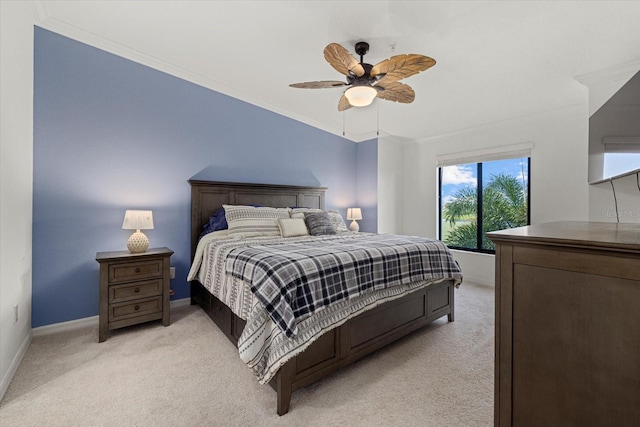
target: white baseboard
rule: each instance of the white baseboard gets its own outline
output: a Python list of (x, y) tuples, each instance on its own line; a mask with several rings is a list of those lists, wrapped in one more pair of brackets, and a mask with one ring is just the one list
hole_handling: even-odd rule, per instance
[[(35, 328), (32, 331), (34, 337), (43, 336), (68, 331), (70, 331), (89, 326), (97, 326), (99, 322), (99, 316), (95, 316), (47, 325)], [(177, 308), (190, 305), (190, 297), (169, 302), (172, 308)]]
[(93, 316), (80, 319), (52, 324), (39, 327), (33, 329), (33, 336), (36, 337), (54, 334), (57, 333), (74, 330), (88, 326), (97, 326), (99, 321), (99, 316), (95, 315), (97, 316)]
[(27, 334), (19, 350), (14, 357), (6, 374), (2, 379), (0, 383), (0, 401), (3, 398), (10, 384), (28, 349), (32, 339), (32, 334)]
[(177, 300), (174, 300), (170, 302), (172, 308), (177, 308), (191, 305), (191, 298), (189, 297), (181, 299)]
[(463, 284), (468, 283), (486, 286), (495, 287), (495, 281), (493, 280), (487, 280), (486, 278), (463, 275), (464, 276), (463, 280)]

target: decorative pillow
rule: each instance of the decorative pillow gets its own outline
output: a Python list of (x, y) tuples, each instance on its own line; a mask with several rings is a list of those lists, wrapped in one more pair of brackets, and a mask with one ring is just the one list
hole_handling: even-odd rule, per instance
[(320, 212), (311, 212), (305, 213), (305, 222), (309, 230), (309, 234), (314, 235), (331, 235), (336, 234), (335, 228), (333, 226), (330, 218), (327, 212), (322, 211)]
[(289, 219), (289, 208), (256, 207), (240, 205), (236, 206), (232, 205), (223, 205), (229, 229), (229, 237), (246, 237), (269, 236), (281, 236), (277, 220), (278, 218)]
[(349, 231), (343, 218), (337, 210), (329, 210), (328, 212), (333, 226), (336, 232), (347, 232)]
[(226, 220), (224, 208), (220, 208), (210, 217), (208, 223), (203, 226), (203, 230), (200, 235), (200, 239), (205, 235), (215, 231), (227, 229), (228, 225)]
[(295, 208), (291, 208), (290, 212), (290, 216), (291, 218), (295, 218), (304, 219), (304, 217), (305, 213), (314, 212), (323, 212), (323, 210), (315, 208), (305, 208), (297, 207)]
[(303, 218), (287, 219), (278, 218), (278, 223), (282, 237), (289, 237), (309, 235), (305, 222)]

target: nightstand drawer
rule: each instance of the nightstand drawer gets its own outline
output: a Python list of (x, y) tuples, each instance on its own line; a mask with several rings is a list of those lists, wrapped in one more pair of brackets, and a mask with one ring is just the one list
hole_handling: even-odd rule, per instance
[(156, 277), (162, 277), (163, 273), (163, 260), (152, 260), (150, 261), (146, 261), (122, 263), (114, 263), (109, 266), (109, 274), (108, 279), (109, 283), (129, 282), (135, 280), (141, 280)]
[(162, 293), (163, 280), (161, 278), (153, 280), (137, 282), (133, 284), (128, 283), (119, 285), (113, 285), (109, 286), (109, 303), (117, 303), (136, 299), (140, 299), (153, 296), (161, 295)]
[(140, 300), (136, 300), (128, 303), (117, 304), (110, 307), (109, 317), (109, 321), (113, 322), (130, 318), (162, 312), (162, 297), (160, 296)]

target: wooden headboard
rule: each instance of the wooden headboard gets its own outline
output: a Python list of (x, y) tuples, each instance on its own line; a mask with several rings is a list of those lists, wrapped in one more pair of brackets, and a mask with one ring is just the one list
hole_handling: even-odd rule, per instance
[(189, 180), (191, 187), (191, 257), (193, 257), (202, 228), (208, 221), (210, 216), (225, 204), (234, 205), (257, 205), (275, 207), (294, 207), (294, 206), (324, 209), (326, 187), (312, 187), (279, 185), (239, 183)]

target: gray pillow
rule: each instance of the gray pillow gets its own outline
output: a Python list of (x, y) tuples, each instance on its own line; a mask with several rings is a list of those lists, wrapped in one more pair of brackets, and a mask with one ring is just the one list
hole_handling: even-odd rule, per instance
[(336, 232), (347, 232), (349, 231), (344, 221), (344, 220), (340, 214), (337, 210), (329, 210), (328, 213), (332, 222), (333, 225)]
[(330, 217), (327, 212), (307, 212), (304, 219), (308, 229), (310, 235), (333, 235), (337, 233), (333, 225)]

